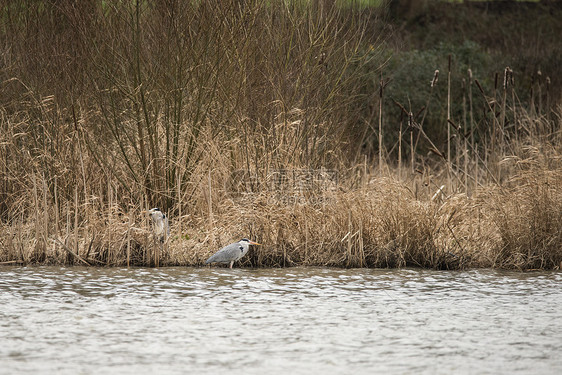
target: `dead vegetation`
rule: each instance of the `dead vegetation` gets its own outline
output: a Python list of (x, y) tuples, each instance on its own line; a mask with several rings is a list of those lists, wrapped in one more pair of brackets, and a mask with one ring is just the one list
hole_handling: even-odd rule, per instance
[[(85, 5), (44, 2), (4, 7), (3, 59), (0, 118), (0, 264), (78, 264), (96, 266), (139, 266), (202, 265), (205, 259), (222, 245), (246, 236), (264, 244), (240, 261), (242, 267), (330, 266), (339, 267), (425, 267), (439, 269), (491, 267), (525, 270), (560, 268), (562, 260), (562, 175), (561, 108), (533, 102), (525, 105), (519, 101), (506, 68), (503, 88), (488, 92), (470, 75), (475, 94), (465, 91), (463, 112), (458, 119), (448, 113), (443, 126), (450, 134), (445, 143), (436, 145), (424, 131), (423, 109), (414, 113), (398, 102), (405, 115), (399, 139), (385, 146), (382, 125), (384, 81), (380, 82), (380, 97), (365, 116), (363, 105), (373, 100), (373, 94), (358, 95), (366, 88), (367, 68), (381, 69), (383, 62), (368, 43), (363, 12), (318, 3), (308, 6), (287, 3), (237, 2), (168, 3), (153, 7), (140, 1), (114, 5), (92, 1)], [(170, 216), (171, 236), (163, 246), (152, 238), (148, 219), (140, 212), (157, 205)], [(360, 153), (367, 133), (377, 136), (381, 149), (369, 157)], [(431, 145), (431, 156), (419, 154), (418, 139)], [(472, 109), (472, 95), (483, 98), (483, 109)]]

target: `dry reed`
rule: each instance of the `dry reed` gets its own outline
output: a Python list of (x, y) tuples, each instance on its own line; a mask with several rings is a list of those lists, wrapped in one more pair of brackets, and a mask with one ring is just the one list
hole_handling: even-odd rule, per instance
[[(512, 83), (510, 104), (506, 90), (514, 72), (506, 67), (502, 94), (489, 96), (478, 80), (474, 81), (486, 102), (481, 126), (474, 117), (471, 71), (468, 84), (469, 133), (457, 125), (451, 111), (451, 62), (449, 58), (446, 144), (434, 144), (423, 128), (424, 120), (401, 107), (408, 117), (410, 136), (397, 139), (398, 159), (391, 159), (383, 140), (383, 90), (389, 81), (379, 81), (378, 129), (368, 126), (378, 138), (378, 157), (363, 156), (359, 165), (353, 163), (365, 137), (361, 107), (373, 94), (356, 95), (368, 86), (364, 70), (370, 57), (363, 50), (367, 18), (360, 12), (335, 6), (286, 2), (184, 2), (155, 5), (137, 1), (117, 5), (49, 3), (20, 7), (5, 16), (12, 27), (1, 37), (18, 62), (2, 72), (2, 91), (11, 97), (0, 104), (0, 264), (86, 264), (96, 266), (138, 266), (199, 265), (221, 245), (248, 235), (266, 246), (253, 249), (240, 265), (251, 267), (324, 266), (347, 267), (427, 267), (439, 269), (490, 267), (522, 269), (559, 269), (562, 261), (562, 164), (561, 107), (541, 117), (545, 104), (539, 104), (538, 115), (518, 104)], [(141, 212), (152, 206), (160, 206), (171, 218), (171, 236), (163, 246), (151, 239), (149, 221)], [(437, 159), (417, 153), (419, 137), (429, 144)], [(402, 158), (410, 156), (410, 174), (402, 172)], [(32, 55), (49, 62), (47, 68), (38, 68)], [(451, 148), (452, 128), (456, 129), (457, 147)], [(21, 23), (38, 15), (42, 22)], [(59, 30), (52, 39), (45, 29)], [(43, 38), (32, 44), (27, 35)], [(500, 115), (493, 110), (500, 99)], [(436, 70), (431, 87), (438, 83)]]

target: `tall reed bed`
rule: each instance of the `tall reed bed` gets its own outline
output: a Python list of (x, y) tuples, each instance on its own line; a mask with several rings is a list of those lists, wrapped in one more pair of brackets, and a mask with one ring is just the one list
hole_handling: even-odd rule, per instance
[[(10, 3), (3, 7), (2, 42), (6, 64), (1, 72), (0, 147), (0, 264), (66, 264), (108, 266), (200, 265), (216, 248), (247, 235), (265, 244), (240, 262), (245, 266), (425, 267), (451, 269), (481, 266), (524, 269), (561, 267), (562, 253), (560, 111), (532, 104), (529, 111), (518, 101), (510, 71), (505, 69), (504, 86), (491, 91), (469, 76), (461, 119), (448, 110), (444, 123), (450, 136), (440, 142), (424, 130), (425, 112), (397, 102), (403, 113), (399, 138), (388, 141), (384, 129), (392, 128), (384, 105), (386, 81), (376, 40), (366, 32), (374, 18), (361, 9), (334, 6), (331, 2), (285, 2), (237, 1), (108, 3), (93, 1), (74, 3)], [(171, 217), (172, 236), (163, 246), (152, 237), (148, 218), (141, 212), (157, 205)], [(446, 106), (449, 110), (455, 83), (448, 73)], [(383, 74), (377, 91), (369, 78)]]

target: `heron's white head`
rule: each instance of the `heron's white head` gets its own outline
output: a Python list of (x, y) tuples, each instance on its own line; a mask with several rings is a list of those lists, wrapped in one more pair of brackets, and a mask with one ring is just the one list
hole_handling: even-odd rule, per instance
[(245, 243), (249, 245), (262, 245), (258, 243), (250, 240), (246, 238), (244, 238), (239, 241), (241, 243)]
[(147, 211), (147, 212), (155, 222), (156, 222), (163, 219), (165, 217), (159, 208), (153, 208)]
[(260, 245), (259, 243), (252, 241), (246, 238), (242, 238), (238, 243), (240, 247), (240, 250), (242, 250), (241, 256), (245, 255), (248, 252), (250, 244), (251, 245)]

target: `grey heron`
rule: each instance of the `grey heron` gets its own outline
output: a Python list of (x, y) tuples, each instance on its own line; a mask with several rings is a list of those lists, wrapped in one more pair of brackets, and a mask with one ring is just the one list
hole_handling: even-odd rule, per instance
[(168, 222), (168, 219), (165, 214), (163, 214), (159, 208), (153, 208), (147, 211), (146, 211), (150, 216), (152, 220), (154, 235), (158, 238), (161, 243), (164, 243), (167, 238), (168, 238), (170, 234), (170, 230)]
[(241, 258), (247, 253), (249, 249), (249, 245), (262, 245), (258, 243), (244, 238), (237, 242), (228, 245), (224, 247), (218, 251), (216, 253), (206, 260), (205, 264), (214, 263), (230, 263), (230, 268), (232, 268), (234, 262)]

